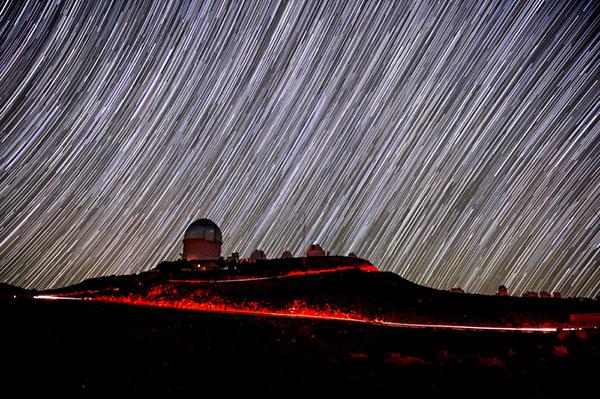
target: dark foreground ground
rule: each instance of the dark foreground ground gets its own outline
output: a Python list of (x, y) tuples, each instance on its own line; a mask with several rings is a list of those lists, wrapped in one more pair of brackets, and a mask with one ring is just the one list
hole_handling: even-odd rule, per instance
[(0, 310), (3, 319), (0, 334), (3, 392), (14, 392), (25, 398), (37, 393), (49, 397), (59, 395), (130, 397), (167, 395), (238, 394), (319, 395), (327, 394), (378, 397), (382, 395), (429, 397), (556, 397), (573, 398), (596, 390), (600, 359), (600, 338), (596, 332), (588, 332), (586, 336), (569, 333), (543, 335), (535, 333), (475, 332), (391, 328), (338, 321), (314, 320), (219, 314), (85, 302), (18, 300), (5, 299), (0, 302)]

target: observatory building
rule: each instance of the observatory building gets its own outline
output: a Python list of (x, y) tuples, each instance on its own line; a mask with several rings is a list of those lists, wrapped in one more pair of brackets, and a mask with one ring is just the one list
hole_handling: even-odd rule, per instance
[(184, 234), (183, 245), (183, 260), (191, 261), (194, 260), (218, 260), (221, 256), (222, 234), (218, 226), (212, 221), (208, 219), (198, 219), (188, 226)]
[(296, 257), (289, 251), (285, 251), (280, 258), (269, 259), (264, 251), (259, 249), (254, 250), (249, 258), (240, 258), (239, 253), (235, 252), (225, 258), (221, 256), (223, 239), (221, 229), (211, 219), (202, 218), (196, 220), (188, 226), (184, 233), (183, 242), (183, 251), (180, 259), (173, 261), (163, 261), (154, 268), (156, 272), (165, 273), (172, 278), (185, 277), (179, 273), (207, 272), (212, 273), (220, 279), (247, 277), (281, 276), (281, 275), (309, 273), (313, 274), (320, 270), (330, 270), (334, 268), (366, 268), (370, 271), (377, 271), (375, 267), (367, 261), (362, 259), (335, 255), (331, 256), (319, 245), (314, 243), (309, 247), (304, 256)]

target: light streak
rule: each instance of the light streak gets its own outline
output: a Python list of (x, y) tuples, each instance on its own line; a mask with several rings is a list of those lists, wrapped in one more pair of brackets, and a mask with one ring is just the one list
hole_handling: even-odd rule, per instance
[(80, 301), (84, 300), (84, 298), (54, 295), (37, 295), (32, 297), (35, 299), (50, 300), (61, 300), (76, 301)]

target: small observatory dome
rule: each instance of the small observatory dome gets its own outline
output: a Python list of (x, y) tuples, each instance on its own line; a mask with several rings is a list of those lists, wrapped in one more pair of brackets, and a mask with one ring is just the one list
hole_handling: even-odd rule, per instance
[(326, 256), (325, 252), (319, 244), (311, 244), (308, 249), (305, 255), (309, 257), (314, 256)]
[(259, 249), (255, 249), (250, 256), (251, 259), (258, 260), (262, 260), (267, 259), (266, 255), (264, 251)]
[(220, 258), (222, 242), (222, 235), (218, 226), (212, 221), (208, 219), (198, 219), (188, 226), (184, 234), (183, 245), (183, 260), (215, 260)]

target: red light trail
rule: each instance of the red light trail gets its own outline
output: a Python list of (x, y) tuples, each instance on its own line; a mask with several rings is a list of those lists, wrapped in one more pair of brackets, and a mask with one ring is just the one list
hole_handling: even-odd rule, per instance
[(170, 283), (190, 283), (194, 284), (209, 283), (221, 283), (244, 282), (277, 279), (319, 274), (353, 270), (358, 270), (366, 272), (378, 272), (378, 270), (375, 266), (369, 265), (364, 265), (358, 266), (352, 265), (354, 266), (341, 266), (333, 268), (313, 270), (298, 271), (294, 271), (278, 276), (253, 277), (243, 276), (237, 276), (227, 279), (214, 280), (208, 279), (203, 280), (197, 279), (173, 279), (167, 281)]

